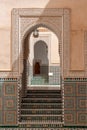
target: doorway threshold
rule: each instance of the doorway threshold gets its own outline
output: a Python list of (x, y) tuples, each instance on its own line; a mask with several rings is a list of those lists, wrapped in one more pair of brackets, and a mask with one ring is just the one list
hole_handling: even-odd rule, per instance
[(43, 91), (43, 89), (52, 90), (60, 90), (61, 88), (61, 86), (59, 85), (31, 85), (26, 88), (29, 89), (34, 90), (32, 89), (38, 90), (42, 89)]

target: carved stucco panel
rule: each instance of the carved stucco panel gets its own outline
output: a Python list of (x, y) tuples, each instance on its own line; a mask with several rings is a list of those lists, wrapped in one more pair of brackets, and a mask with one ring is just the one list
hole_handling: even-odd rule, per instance
[(18, 10), (18, 13), (20, 16), (52, 16), (50, 17), (55, 16), (56, 17), (57, 16), (61, 16), (65, 13), (69, 13), (69, 9), (57, 8), (51, 8), (47, 9), (41, 8), (35, 8), (37, 9), (33, 8), (32, 9), (24, 8), (25, 9), (22, 8), (20, 9), (13, 9), (13, 13), (17, 12), (16, 10)]
[(70, 51), (69, 53), (70, 49), (70, 18), (69, 14), (65, 14), (67, 15), (64, 15), (63, 20), (64, 20), (63, 29), (63, 46), (64, 50), (63, 51), (64, 55), (63, 59), (64, 69), (64, 74), (66, 77), (70, 75), (68, 75), (69, 73), (68, 74), (69, 70), (70, 66), (69, 67), (70, 59), (69, 61), (70, 57)]
[(17, 15), (12, 15), (12, 29), (13, 27), (12, 32), (12, 51), (11, 52), (12, 56), (12, 60), (11, 58), (12, 62), (12, 71), (13, 71), (17, 72), (19, 68), (18, 64), (17, 60), (18, 62), (19, 56), (19, 52), (18, 54), (19, 50), (18, 44), (19, 42), (19, 27), (18, 29), (19, 25), (19, 16)]
[[(60, 35), (60, 32), (62, 32), (62, 17), (53, 17), (55, 18), (51, 17), (47, 18), (49, 17), (29, 17), (23, 18), (25, 17), (20, 17), (20, 33), (21, 37), (19, 38), (24, 39), (24, 37), (25, 33), (29, 31), (30, 28), (31, 30), (32, 26), (34, 29), (34, 26), (41, 24), (45, 26), (46, 26), (54, 31), (55, 34), (56, 32), (56, 35)], [(60, 37), (60, 36), (58, 38), (62, 39)]]

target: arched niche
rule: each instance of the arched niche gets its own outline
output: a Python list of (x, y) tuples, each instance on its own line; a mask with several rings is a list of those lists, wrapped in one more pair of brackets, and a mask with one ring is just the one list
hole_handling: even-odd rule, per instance
[(47, 77), (48, 75), (49, 60), (48, 57), (48, 47), (46, 43), (44, 41), (40, 40), (38, 41), (34, 44), (34, 51), (33, 66), (33, 75), (40, 74), (38, 75), (43, 75)]

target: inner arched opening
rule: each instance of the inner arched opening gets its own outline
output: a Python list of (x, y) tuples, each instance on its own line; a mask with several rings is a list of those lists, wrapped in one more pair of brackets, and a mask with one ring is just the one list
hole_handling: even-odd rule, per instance
[(49, 64), (48, 59), (48, 47), (44, 41), (39, 40), (39, 41), (36, 42), (34, 46), (34, 60), (33, 67), (34, 65), (33, 75), (44, 75), (44, 76), (48, 74), (48, 68), (47, 70), (48, 66), (48, 62)]
[(25, 77), (22, 79), (26, 79), (27, 80), (23, 81), (25, 85), (26, 86), (28, 87), (34, 85), (55, 85), (60, 86), (60, 79), (61, 75), (60, 70), (61, 66), (60, 65), (60, 58), (59, 43), (58, 38), (55, 34), (54, 32), (53, 32), (49, 29), (45, 27), (41, 26), (34, 28), (33, 31), (32, 31), (28, 34), (27, 35), (24, 41), (24, 52), (23, 56), (24, 60), (23, 71), (22, 77)]
[(46, 83), (47, 80), (48, 82), (48, 76), (49, 70), (48, 69), (49, 65), (48, 52), (48, 47), (46, 43), (44, 41), (40, 40), (36, 42), (34, 46), (34, 52), (33, 67), (33, 77), (35, 77), (36, 79), (36, 77), (44, 83)]

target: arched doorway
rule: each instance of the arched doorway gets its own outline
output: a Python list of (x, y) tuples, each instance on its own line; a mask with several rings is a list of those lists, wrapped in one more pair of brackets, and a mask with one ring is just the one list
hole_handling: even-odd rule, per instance
[[(39, 26), (41, 27), (35, 28), (39, 30), (39, 35), (38, 37), (34, 36), (36, 37), (33, 36), (34, 31), (27, 35), (27, 41), (25, 38), (24, 45), (25, 45), (24, 49), (24, 53), (26, 57), (23, 59), (26, 59), (26, 64), (28, 60), (30, 65), (23, 68), (26, 68), (26, 76), (25, 74), (24, 78), (26, 77), (27, 86), (25, 87), (32, 85), (55, 85), (60, 86), (60, 78), (61, 74), (60, 69), (60, 59), (59, 44), (58, 39), (54, 33), (52, 31), (45, 27)], [(29, 49), (27, 48), (29, 45)], [(28, 52), (25, 51), (29, 50), (28, 51)], [(34, 77), (37, 76), (39, 77)]]
[[(44, 42), (46, 41), (41, 40), (37, 40), (39, 41), (35, 42), (34, 47), (34, 51), (33, 66), (33, 74), (32, 85), (33, 83), (33, 78), (34, 80), (37, 76), (38, 82), (36, 80), (36, 84), (40, 84), (39, 83), (39, 81), (43, 83), (40, 83), (41, 84), (45, 85), (47, 82), (49, 78), (48, 76), (49, 70), (49, 66), (48, 51), (48, 47), (46, 43)], [(34, 82), (35, 84), (35, 79)]]
[[(35, 72), (35, 69), (37, 71), (39, 75), (42, 75), (47, 76), (48, 74), (48, 68), (49, 64), (48, 57), (48, 47), (44, 41), (40, 40), (38, 41), (34, 44), (34, 60), (32, 61), (34, 61), (33, 65), (34, 67), (34, 71), (33, 72)], [(36, 73), (32, 74), (35, 75), (35, 74)]]

